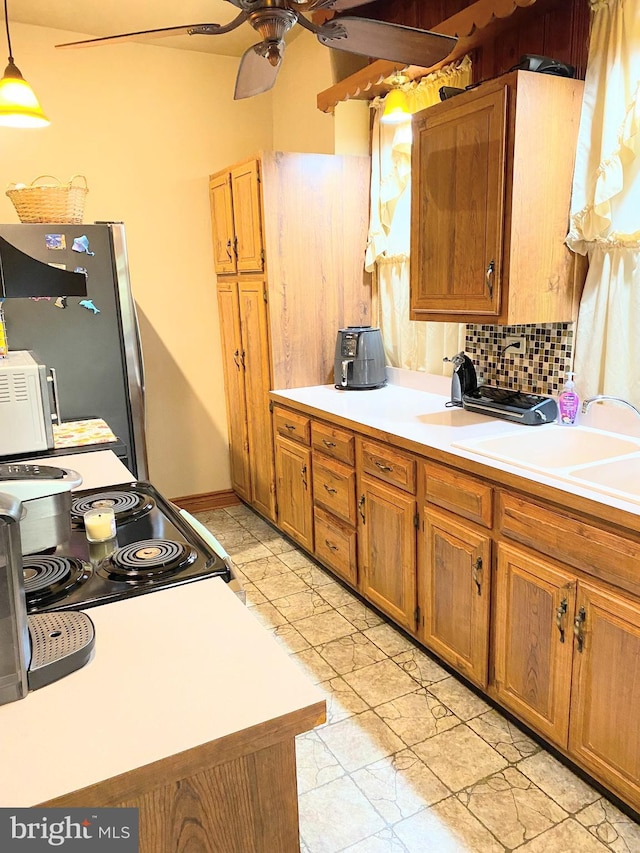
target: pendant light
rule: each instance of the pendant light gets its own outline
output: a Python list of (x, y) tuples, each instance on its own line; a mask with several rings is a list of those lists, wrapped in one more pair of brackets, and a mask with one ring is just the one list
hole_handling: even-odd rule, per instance
[(7, 9), (7, 0), (4, 0), (4, 6), (8, 51), (8, 64), (0, 81), (0, 125), (4, 126), (28, 128), (43, 127), (50, 123), (44, 113), (32, 88), (24, 78), (14, 62), (11, 45)]
[(388, 93), (385, 98), (383, 113), (380, 118), (381, 123), (386, 124), (398, 124), (410, 120), (411, 114), (406, 93), (401, 87), (403, 83), (407, 82), (407, 78), (402, 75), (398, 75), (390, 79), (393, 87)]

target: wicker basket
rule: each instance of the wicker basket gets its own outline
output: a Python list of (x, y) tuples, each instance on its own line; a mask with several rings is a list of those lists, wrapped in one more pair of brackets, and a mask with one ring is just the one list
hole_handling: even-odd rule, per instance
[[(8, 188), (6, 194), (14, 204), (21, 223), (65, 223), (78, 224), (82, 223), (86, 195), (88, 191), (86, 177), (79, 175), (72, 177), (69, 182), (64, 184), (52, 176), (45, 175), (37, 178), (28, 186), (20, 187), (12, 183)], [(37, 185), (42, 180), (48, 180), (49, 183)]]

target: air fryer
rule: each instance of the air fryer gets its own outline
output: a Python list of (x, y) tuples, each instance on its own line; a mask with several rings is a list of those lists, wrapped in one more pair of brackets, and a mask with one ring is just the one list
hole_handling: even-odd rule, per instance
[(385, 363), (384, 351), (380, 329), (369, 326), (350, 326), (338, 332), (335, 349), (334, 376), (335, 387), (339, 389), (364, 390), (378, 388), (386, 384)]

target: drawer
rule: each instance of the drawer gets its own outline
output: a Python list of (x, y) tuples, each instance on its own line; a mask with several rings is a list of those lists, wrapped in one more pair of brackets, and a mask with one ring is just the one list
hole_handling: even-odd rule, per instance
[(354, 447), (355, 441), (353, 434), (326, 424), (314, 421), (311, 425), (311, 444), (314, 451), (319, 451), (352, 467), (355, 461), (355, 451)]
[(356, 498), (355, 471), (351, 468), (313, 452), (313, 490), (314, 504), (323, 507), (347, 522), (355, 524), (356, 518)]
[(477, 523), (487, 528), (491, 528), (493, 515), (493, 488), (479, 480), (443, 466), (432, 463), (425, 463), (423, 469), (425, 480), (425, 495), (427, 501)]
[(285, 409), (278, 407), (274, 407), (273, 417), (274, 429), (275, 433), (285, 436), (308, 446), (310, 443), (310, 418), (304, 415)]
[(577, 569), (635, 594), (640, 594), (640, 575), (638, 568), (639, 542), (581, 520), (538, 505), (515, 495), (499, 492), (497, 509), (498, 521), (502, 535), (508, 539), (514, 540)]
[(356, 530), (347, 525), (342, 524), (317, 506), (314, 510), (315, 536), (315, 553), (316, 557), (354, 587), (357, 585)]
[(402, 489), (412, 494), (416, 493), (416, 462), (415, 458), (382, 444), (361, 440), (359, 447), (359, 458), (361, 470)]

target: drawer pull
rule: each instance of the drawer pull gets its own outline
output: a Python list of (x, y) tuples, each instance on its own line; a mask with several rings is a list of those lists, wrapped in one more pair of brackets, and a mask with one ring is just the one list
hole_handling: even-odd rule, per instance
[(325, 544), (327, 548), (334, 552), (339, 550), (338, 546), (332, 543), (327, 539), (325, 539)]
[(565, 643), (565, 633), (564, 620), (567, 612), (568, 606), (567, 598), (564, 598), (556, 610), (556, 625), (560, 634), (560, 642)]
[(358, 510), (362, 520), (363, 525), (366, 523), (365, 520), (364, 505), (365, 507), (365, 495), (363, 494), (360, 499), (358, 503)]
[(240, 360), (239, 362), (240, 356), (239, 348), (238, 350), (237, 348), (233, 356), (234, 362), (238, 370), (239, 368), (240, 370), (241, 364)]
[(324, 489), (330, 494), (336, 494), (338, 490), (329, 486), (325, 483), (326, 484), (323, 484)]
[(577, 650), (579, 653), (583, 653), (584, 641), (584, 636), (583, 627), (586, 620), (586, 612), (584, 607), (580, 607), (579, 611), (574, 620), (574, 633), (577, 643)]
[(482, 594), (482, 582), (483, 562), (481, 557), (478, 557), (475, 562), (473, 569), (473, 580), (477, 588), (477, 594), (480, 595)]
[(291, 424), (285, 423), (284, 425), (286, 429), (290, 431), (294, 431), (296, 430), (296, 426)]
[(301, 468), (301, 476), (303, 484), (305, 489), (307, 489), (307, 468), (306, 464), (303, 464)]
[(322, 439), (322, 443), (328, 448), (332, 448), (336, 447), (336, 443), (334, 442), (329, 441), (326, 439)]
[(393, 467), (391, 466), (386, 465), (381, 462), (376, 460), (375, 464), (378, 469), (382, 471), (391, 472), (393, 471)]
[(495, 269), (495, 264), (494, 260), (491, 260), (486, 270), (485, 277), (487, 288), (489, 292), (490, 299), (493, 299), (493, 277)]

